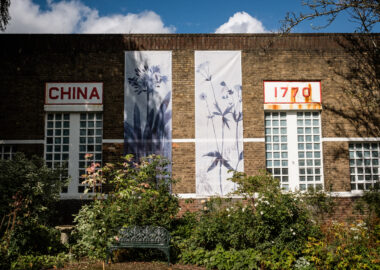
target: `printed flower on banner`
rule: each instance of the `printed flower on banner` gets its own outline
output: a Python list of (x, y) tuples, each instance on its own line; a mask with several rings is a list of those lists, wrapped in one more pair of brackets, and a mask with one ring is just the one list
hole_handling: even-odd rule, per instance
[[(203, 157), (214, 158), (208, 168), (207, 173), (219, 166), (219, 181), (220, 195), (223, 195), (222, 172), (222, 166), (228, 170), (237, 170), (239, 164), (243, 159), (243, 150), (240, 150), (239, 143), (239, 124), (242, 120), (241, 101), (241, 85), (237, 85), (232, 89), (225, 80), (221, 81), (218, 85), (220, 89), (215, 89), (213, 81), (213, 76), (210, 72), (210, 61), (206, 61), (197, 66), (197, 71), (205, 80), (209, 85), (208, 89), (212, 92), (211, 98), (213, 106), (210, 106), (208, 96), (203, 92), (199, 95), (199, 99), (205, 102), (208, 114), (206, 116), (211, 123), (212, 131), (214, 135), (216, 149), (203, 155)], [(233, 130), (235, 133), (235, 150), (231, 151), (230, 147), (227, 148), (224, 141), (226, 132), (225, 127), (229, 130)], [(230, 159), (233, 155), (234, 156), (233, 160), (237, 162), (232, 167)]]
[(137, 68), (135, 68), (135, 76), (130, 78), (128, 78), (128, 81), (131, 86), (135, 88), (135, 92), (139, 95), (143, 92), (147, 92), (148, 95), (153, 93), (158, 88), (159, 88), (161, 83), (166, 83), (168, 79), (168, 77), (160, 74), (160, 67), (157, 65), (150, 67), (146, 64), (141, 69)]
[[(137, 95), (144, 93), (146, 96), (145, 108), (140, 108), (144, 106), (135, 101), (133, 109), (133, 118), (130, 122), (124, 121), (124, 136), (126, 140), (126, 152), (133, 153), (137, 159), (150, 154), (157, 154), (164, 155), (164, 141), (169, 141), (170, 131), (170, 122), (172, 114), (169, 108), (171, 96), (171, 92), (167, 93), (164, 98), (159, 91), (160, 87), (168, 82), (168, 76), (161, 74), (161, 69), (159, 65), (150, 66), (145, 63), (142, 68), (135, 68), (135, 76), (128, 78), (128, 82), (134, 90)], [(143, 124), (143, 111), (145, 109), (145, 124)], [(159, 105), (157, 110), (152, 104)]]
[(212, 77), (209, 70), (209, 61), (206, 61), (197, 66), (197, 72), (202, 76), (204, 77), (205, 81), (211, 81)]
[(212, 170), (220, 163), (220, 166), (224, 165), (223, 166), (225, 167), (229, 170), (233, 170), (233, 169), (230, 165), (228, 161), (222, 157), (222, 156), (219, 152), (215, 151), (216, 152), (210, 152), (202, 156), (215, 157), (215, 159), (212, 163), (210, 167), (208, 168), (207, 172), (208, 172)]

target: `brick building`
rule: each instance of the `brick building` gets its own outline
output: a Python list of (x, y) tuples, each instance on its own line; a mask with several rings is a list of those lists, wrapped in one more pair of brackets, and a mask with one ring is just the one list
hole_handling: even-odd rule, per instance
[[(2, 158), (10, 157), (15, 150), (43, 156), (49, 167), (68, 159), (72, 182), (62, 193), (62, 203), (72, 205), (80, 202), (84, 188), (80, 183), (79, 176), (87, 165), (83, 158), (85, 153), (93, 153), (93, 161), (104, 162), (115, 160), (125, 152), (157, 152), (171, 157), (173, 176), (182, 180), (172, 188), (182, 199), (194, 199), (192, 204), (183, 204), (183, 209), (198, 208), (200, 199), (217, 194), (223, 195), (234, 188), (227, 181), (227, 168), (242, 170), (251, 175), (265, 168), (281, 180), (284, 189), (306, 189), (310, 186), (330, 190), (342, 201), (340, 213), (345, 214), (353, 199), (379, 181), (379, 154), (380, 148), (378, 88), (371, 92), (372, 75), (378, 80), (378, 62), (363, 40), (368, 38), (379, 39), (380, 35), (294, 34), (283, 36), (268, 34), (242, 34), (220, 35), (211, 34), (97, 35), (14, 35), (2, 34), (0, 38), (1, 49), (0, 96), (0, 153)], [(156, 104), (152, 102), (154, 95), (160, 95)], [(142, 128), (136, 132), (137, 121)]]

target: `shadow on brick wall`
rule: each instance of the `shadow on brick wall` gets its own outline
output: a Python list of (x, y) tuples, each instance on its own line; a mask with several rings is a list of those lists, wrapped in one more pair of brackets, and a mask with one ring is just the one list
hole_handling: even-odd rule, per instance
[(348, 35), (342, 35), (335, 38), (336, 42), (344, 52), (346, 59), (341, 62), (330, 59), (326, 60), (329, 67), (334, 74), (333, 80), (339, 91), (343, 94), (335, 104), (328, 104), (324, 105), (324, 110), (346, 121), (354, 130), (348, 131), (347, 126), (339, 122), (334, 124), (335, 132), (337, 137), (351, 137), (353, 133), (360, 137), (380, 137), (380, 59), (379, 38), (375, 35), (358, 35), (350, 34)]

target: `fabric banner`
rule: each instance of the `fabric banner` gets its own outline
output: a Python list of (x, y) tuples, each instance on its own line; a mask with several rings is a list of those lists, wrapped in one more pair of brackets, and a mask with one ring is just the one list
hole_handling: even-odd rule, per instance
[(225, 195), (234, 190), (235, 186), (232, 182), (227, 180), (232, 174), (228, 170), (244, 171), (243, 158), (242, 83), (241, 60), (241, 51), (195, 51), (195, 110), (196, 140), (196, 191), (198, 195)]
[(172, 87), (172, 53), (169, 51), (127, 51), (125, 54), (125, 86), (124, 109), (124, 141), (125, 153), (132, 153), (138, 158), (152, 154), (158, 154), (171, 159), (171, 141), (172, 119), (172, 107), (171, 103)]

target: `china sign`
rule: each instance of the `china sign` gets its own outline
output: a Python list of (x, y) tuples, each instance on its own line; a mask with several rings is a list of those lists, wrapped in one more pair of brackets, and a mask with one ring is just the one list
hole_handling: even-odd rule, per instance
[(76, 83), (78, 82), (70, 83), (46, 83), (45, 92), (45, 104), (48, 105), (101, 105), (103, 102), (103, 83), (98, 82), (84, 83)]
[(321, 109), (321, 83), (318, 81), (309, 81), (311, 82), (303, 81), (264, 81), (264, 108), (267, 109)]

